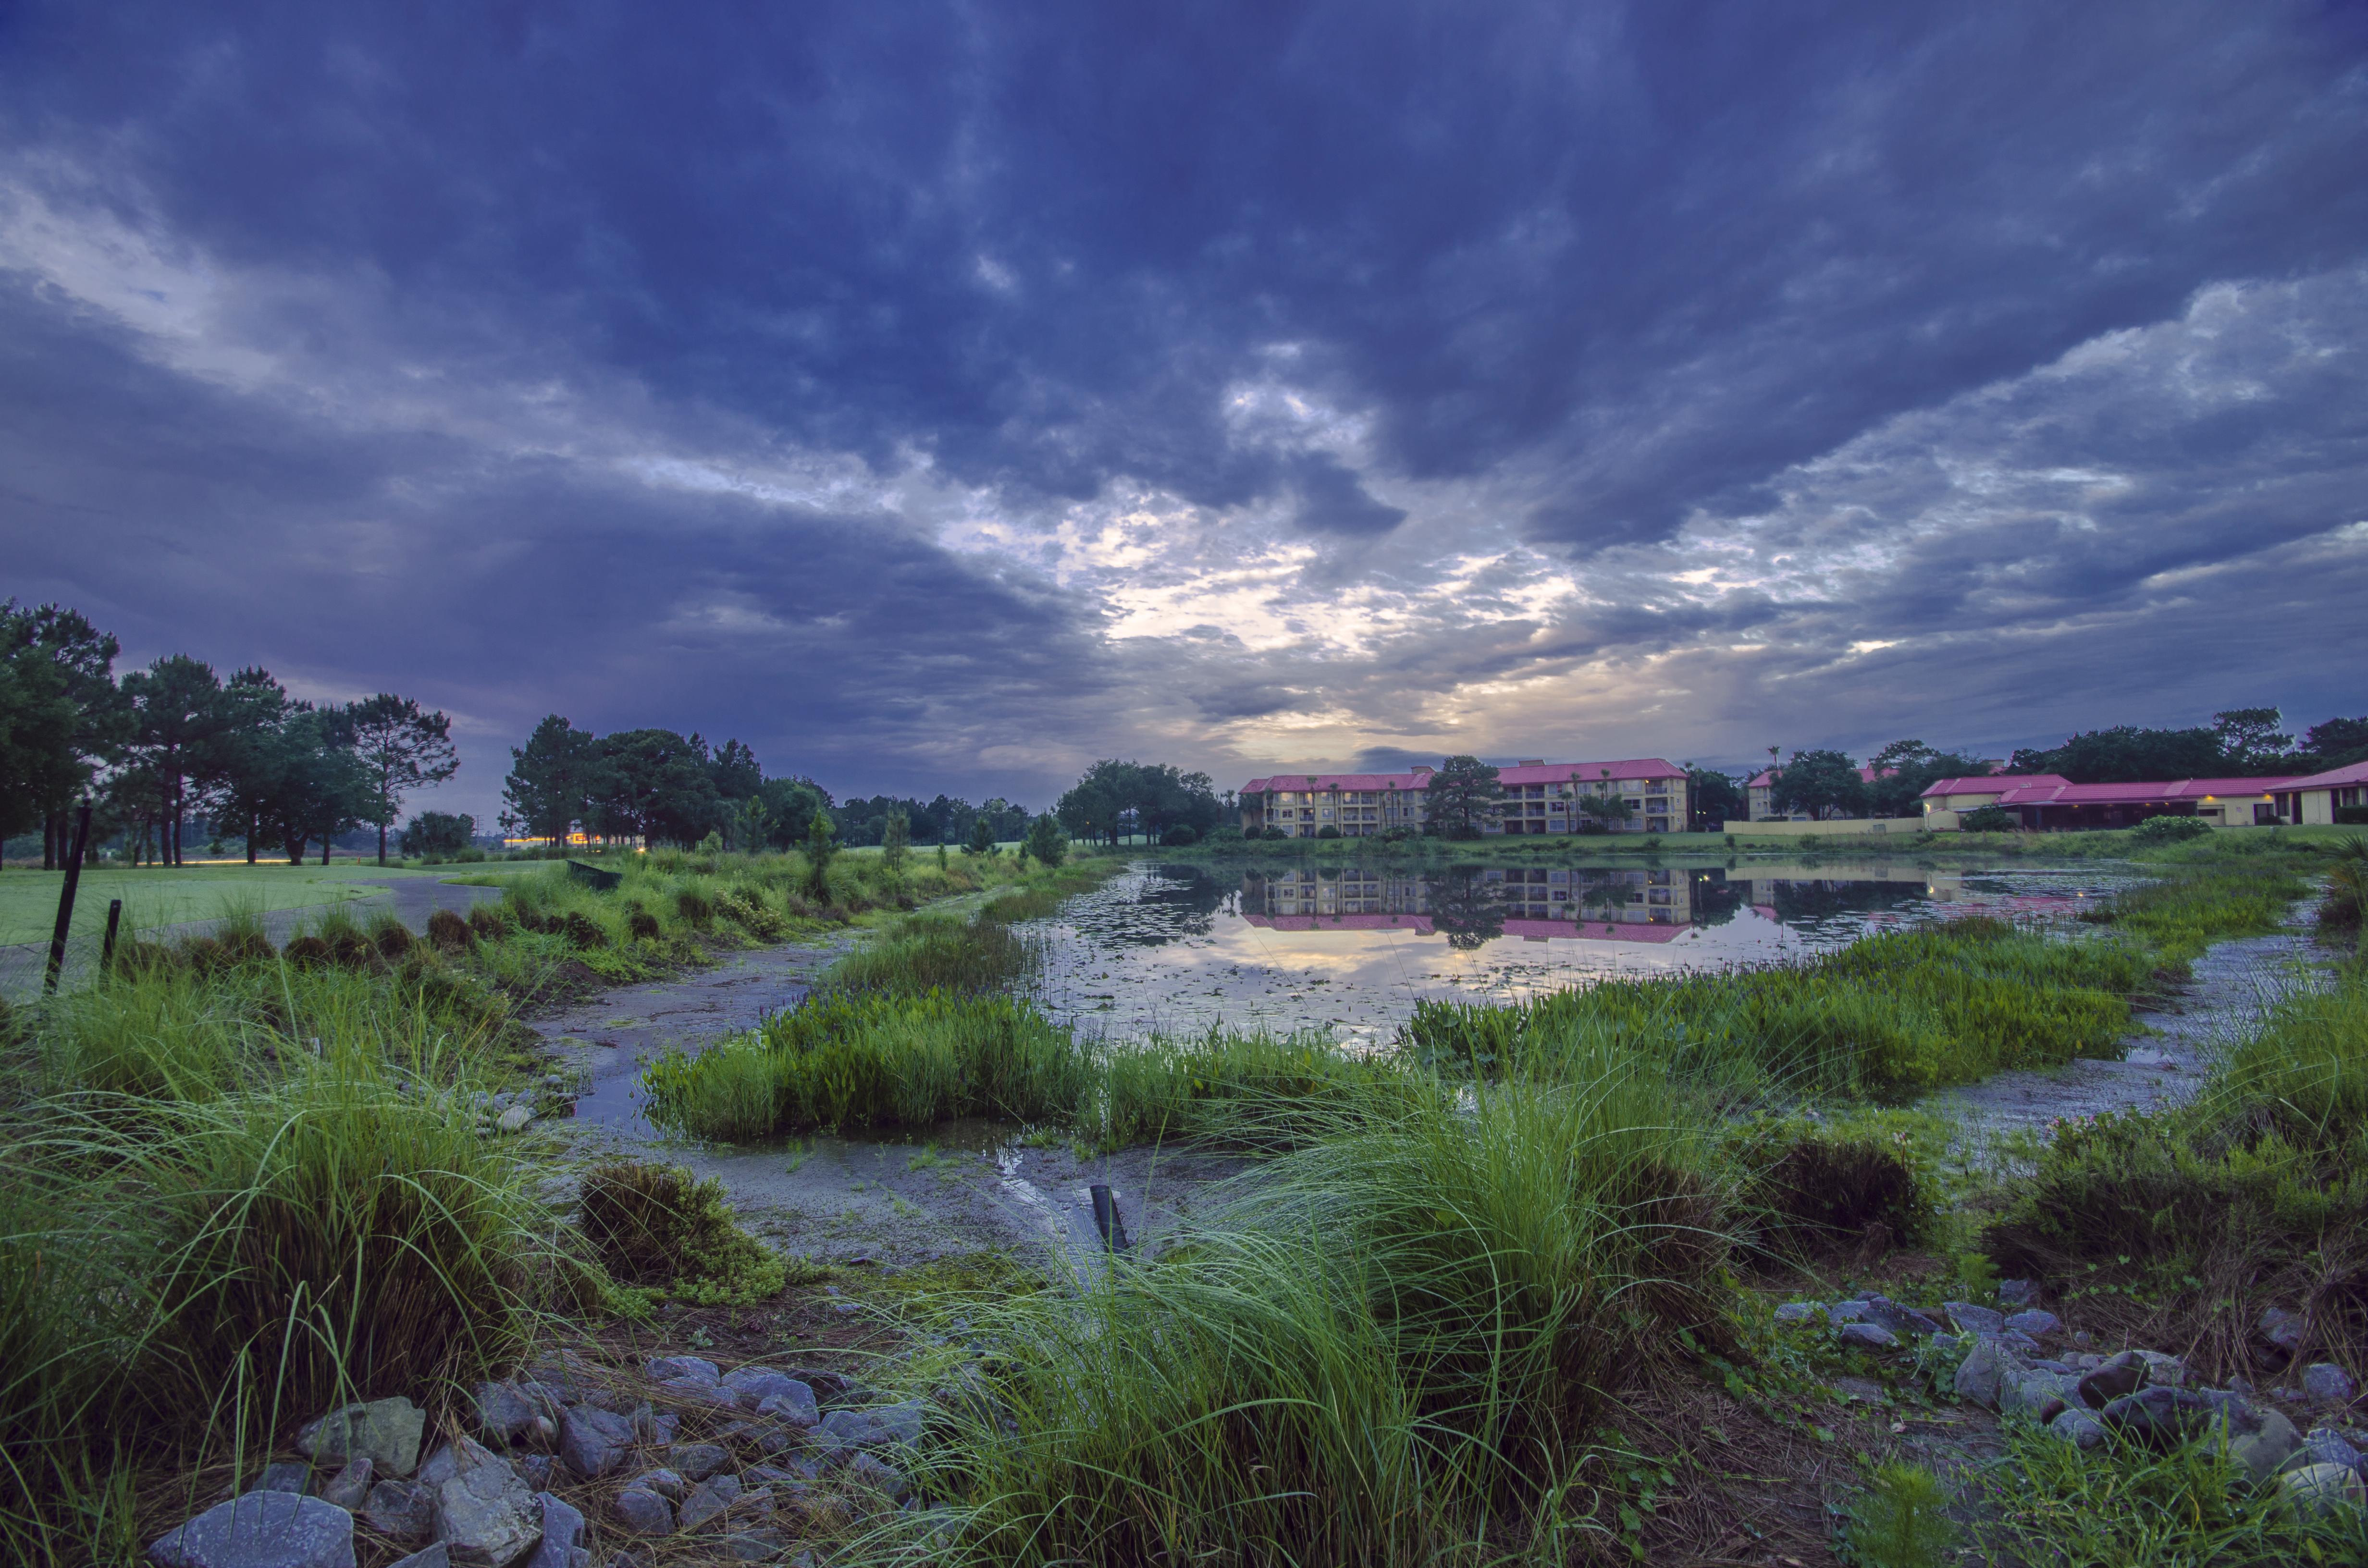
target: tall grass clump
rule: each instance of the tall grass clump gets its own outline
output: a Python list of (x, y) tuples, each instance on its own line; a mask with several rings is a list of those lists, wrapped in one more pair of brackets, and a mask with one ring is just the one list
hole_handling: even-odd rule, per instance
[(1307, 1564), (1429, 1562), (1497, 1535), (1516, 1543), (1540, 1495), (1571, 1472), (1610, 1401), (1684, 1354), (1681, 1330), (1717, 1340), (1728, 1245), (1725, 1191), (1701, 1129), (1687, 1119), (1656, 1069), (1629, 1055), (1605, 1055), (1586, 1083), (1488, 1085), (1464, 1103), (1448, 1085), (1409, 1095), (1405, 1081), (1340, 1113), (1328, 1134), (1232, 1190), (1157, 1259), (1116, 1265), (1081, 1301), (1020, 1301), (1000, 1310), (997, 1333), (1034, 1347), (995, 1391), (1016, 1432), (982, 1414), (964, 1426), (928, 1484), (967, 1506), (956, 1556), (973, 1562), (1286, 1562)]
[(2226, 1049), (2194, 1102), (2168, 1111), (2100, 1116), (2062, 1126), (1984, 1242), (2002, 1271), (2077, 1278), (2099, 1295), (2090, 1311), (2155, 1342), (2195, 1345), (2202, 1362), (2225, 1371), (2259, 1370), (2248, 1330), (2261, 1305), (2300, 1306), (2315, 1344), (2360, 1375), (2360, 1346), (2368, 1345), (2368, 975), (2351, 967), (2324, 991), (2296, 987)]
[(1351, 1096), (1370, 1096), (1399, 1076), (1396, 1064), (1345, 1051), (1324, 1030), (1307, 1030), (1281, 1036), (1230, 1031), (1212, 1027), (1205, 1035), (1182, 1039), (1156, 1038), (1138, 1046), (1112, 1045), (1099, 1055), (1100, 1090), (1084, 1128), (1092, 1142), (1107, 1150), (1178, 1140), (1220, 1142), (1242, 1147), (1283, 1148), (1305, 1143), (1330, 1125)]
[(785, 1261), (736, 1224), (721, 1180), (700, 1181), (678, 1167), (616, 1160), (598, 1165), (586, 1174), (580, 1190), (580, 1224), (607, 1272), (617, 1282), (706, 1304), (747, 1304), (780, 1293), (787, 1279)]
[(731, 1140), (817, 1128), (913, 1127), (962, 1116), (1064, 1122), (1074, 1119), (1093, 1085), (1090, 1057), (1068, 1030), (1050, 1022), (1030, 1004), (1003, 995), (927, 992), (922, 994), (823, 992), (768, 1020), (758, 1030), (692, 1056), (672, 1051), (644, 1071), (652, 1120), (689, 1135)]
[(979, 916), (966, 920), (948, 915), (922, 914), (907, 917), (893, 929), (835, 961), (825, 978), (826, 983), (841, 987), (919, 994), (929, 991), (984, 992), (1001, 989), (1034, 975), (1042, 965), (1042, 942), (1031, 934), (1015, 931), (1008, 921)]
[(1634, 981), (1605, 981), (1508, 1007), (1422, 1001), (1400, 1034), (1399, 1050), (1417, 1065), (1489, 1075), (1513, 1069), (1551, 1073), (1559, 1055), (1589, 1056), (1607, 1038), (1645, 1051), (1745, 1100), (1806, 1092), (1900, 1098), (2016, 1067), (2056, 1064), (2078, 1055), (2114, 1055), (2130, 1019), (2127, 994), (2143, 987), (2151, 967), (2143, 954), (2111, 940), (2055, 941), (1987, 918), (1863, 937), (1847, 949), (1795, 965)]
[(2123, 891), (2094, 910), (2084, 913), (2082, 919), (2110, 926), (2146, 943), (2165, 969), (2180, 977), (2212, 943), (2230, 937), (2268, 934), (2280, 928), (2291, 905), (2309, 890), (2302, 876), (2283, 863), (2263, 859), (2248, 864), (2202, 863), (2180, 868), (2166, 877)]

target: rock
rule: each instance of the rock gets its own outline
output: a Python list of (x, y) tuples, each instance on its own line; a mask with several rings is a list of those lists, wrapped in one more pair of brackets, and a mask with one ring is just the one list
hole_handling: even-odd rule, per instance
[(742, 1408), (758, 1410), (767, 1400), (778, 1396), (787, 1396), (812, 1408), (815, 1403), (811, 1387), (775, 1369), (764, 1367), (750, 1367), (737, 1369), (723, 1379), (722, 1387), (734, 1394)]
[(452, 1568), (448, 1548), (440, 1540), (397, 1561), (390, 1568)]
[(672, 1506), (664, 1497), (644, 1489), (630, 1487), (618, 1494), (611, 1506), (611, 1512), (629, 1531), (644, 1536), (663, 1536), (674, 1533), (675, 1522)]
[(1996, 1310), (1975, 1304), (1957, 1301), (1943, 1301), (1942, 1309), (1953, 1325), (1962, 1332), (1976, 1334), (1996, 1334), (2003, 1330), (2004, 1315)]
[[(667, 1444), (673, 1441), (679, 1428), (679, 1416), (670, 1412), (658, 1412), (646, 1403), (635, 1407), (630, 1417), (636, 1438), (640, 1441), (655, 1444)], [(713, 1391), (709, 1391), (702, 1398), (714, 1398)]]
[(2023, 1334), (2035, 1341), (2057, 1331), (2061, 1322), (2054, 1313), (2034, 1308), (2018, 1312), (2005, 1319), (2004, 1327), (2007, 1332)]
[(2036, 1424), (2046, 1425), (2067, 1408), (2067, 1402), (2055, 1374), (2024, 1371), (2004, 1375), (1999, 1385), (1998, 1407), (2002, 1415), (2022, 1415)]
[(473, 1392), (480, 1433), (486, 1442), (506, 1447), (531, 1432), (543, 1412), (539, 1402), (516, 1384), (505, 1381), (486, 1381), (479, 1383)]
[(624, 1483), (629, 1487), (639, 1487), (655, 1492), (671, 1501), (680, 1501), (688, 1487), (682, 1475), (671, 1469), (655, 1469), (642, 1472)]
[(148, 1555), (164, 1568), (354, 1568), (353, 1515), (323, 1500), (288, 1492), (260, 1490), (223, 1503), (190, 1519), (152, 1543)]
[(1827, 1309), (1827, 1315), (1829, 1324), (1836, 1326), (1853, 1322), (1865, 1321), (1867, 1317), (1867, 1302), (1862, 1300), (1852, 1300), (1834, 1303)]
[(2302, 1389), (2306, 1397), (2320, 1403), (2348, 1405), (2355, 1396), (2356, 1391), (2352, 1379), (2340, 1366), (2323, 1362), (2310, 1365), (2302, 1375)]
[(291, 1461), (283, 1461), (268, 1464), (252, 1490), (273, 1491), (302, 1494), (309, 1491), (312, 1478), (312, 1470), (309, 1465)]
[(554, 1455), (538, 1453), (527, 1453), (511, 1456), (510, 1463), (523, 1483), (532, 1491), (540, 1493), (550, 1489), (558, 1474), (560, 1465)]
[(2358, 1448), (2340, 1432), (2330, 1427), (2316, 1427), (2305, 1436), (2303, 1452), (2307, 1455), (2312, 1462), (2335, 1463), (2357, 1467), (2361, 1463), (2362, 1456)]
[(853, 1396), (856, 1386), (843, 1374), (826, 1369), (812, 1368), (792, 1368), (789, 1371), (790, 1376), (807, 1384), (821, 1396), (836, 1401), (848, 1399)]
[(587, 1525), (584, 1516), (574, 1506), (545, 1491), (536, 1496), (541, 1509), (541, 1532), (533, 1553), (525, 1560), (520, 1568), (573, 1568), (578, 1554), (582, 1550)]
[(2000, 1303), (2007, 1308), (2021, 1308), (2030, 1305), (2035, 1296), (2035, 1289), (2032, 1281), (2024, 1279), (1999, 1280), (1994, 1292)]
[(692, 1482), (700, 1482), (725, 1467), (730, 1461), (729, 1452), (719, 1445), (709, 1443), (677, 1444), (669, 1449), (666, 1457), (668, 1467)]
[(560, 1426), (559, 1456), (569, 1472), (587, 1480), (605, 1474), (623, 1464), (635, 1435), (630, 1419), (584, 1403), (568, 1408)]
[(729, 1507), (730, 1500), (712, 1487), (702, 1485), (693, 1489), (683, 1500), (678, 1517), (678, 1528), (686, 1531), (698, 1529), (723, 1517)]
[(2301, 1314), (2283, 1309), (2271, 1307), (2263, 1310), (2257, 1321), (2256, 1331), (2260, 1337), (2269, 1344), (2292, 1355), (2299, 1348), (2303, 1328)]
[(495, 1119), (495, 1126), (502, 1133), (514, 1133), (522, 1131), (533, 1119), (534, 1111), (527, 1105), (513, 1105), (503, 1110)]
[(2307, 1517), (2324, 1517), (2345, 1507), (2357, 1508), (2368, 1504), (2368, 1485), (2355, 1468), (2329, 1463), (2315, 1463), (2289, 1471), (2280, 1478), (2285, 1494)]
[(733, 1502), (743, 1495), (742, 1483), (739, 1477), (728, 1473), (714, 1477), (707, 1483), (710, 1489), (727, 1502)]
[(823, 1418), (816, 1429), (816, 1435), (833, 1448), (860, 1449), (893, 1444), (913, 1445), (920, 1438), (925, 1412), (921, 1401), (911, 1400), (895, 1403), (867, 1408), (837, 1410)]
[(1846, 1345), (1874, 1349), (1885, 1349), (1896, 1346), (1899, 1339), (1893, 1332), (1873, 1322), (1849, 1322), (1840, 1325), (1837, 1335), (1838, 1340)]
[(791, 1381), (788, 1391), (772, 1394), (757, 1406), (757, 1414), (803, 1431), (814, 1428), (820, 1421), (820, 1413), (812, 1391), (802, 1383)]
[(306, 1425), (296, 1436), (295, 1449), (320, 1466), (340, 1465), (354, 1459), (368, 1457), (381, 1473), (394, 1477), (407, 1476), (416, 1466), (425, 1423), (425, 1415), (405, 1397), (396, 1397), (347, 1405)]
[(2148, 1382), (2148, 1368), (2136, 1353), (2125, 1351), (2107, 1360), (2080, 1378), (2077, 1385), (2078, 1398), (2091, 1410), (2100, 1410), (2113, 1400), (2136, 1392)]
[(1813, 1322), (1822, 1315), (1822, 1309), (1818, 1303), (1808, 1301), (1793, 1301), (1781, 1304), (1775, 1309), (1774, 1321), (1780, 1324), (1797, 1325)]
[(733, 1392), (718, 1385), (685, 1376), (660, 1381), (653, 1385), (654, 1389), (673, 1401), (723, 1410), (738, 1409), (739, 1402)]
[(1939, 1321), (1919, 1310), (1904, 1306), (1880, 1294), (1866, 1299), (1866, 1320), (1884, 1328), (1902, 1341), (1940, 1332), (1942, 1325)]
[(427, 1486), (431, 1491), (458, 1472), (457, 1456), (453, 1447), (447, 1445), (438, 1448), (420, 1465), (413, 1478)]
[(434, 1495), (431, 1488), (417, 1481), (381, 1481), (372, 1487), (361, 1509), (363, 1518), (372, 1531), (399, 1540), (413, 1540), (430, 1534), (434, 1524)]
[(653, 1382), (665, 1382), (675, 1380), (687, 1380), (711, 1389), (719, 1386), (722, 1375), (716, 1364), (704, 1358), (688, 1356), (668, 1356), (651, 1358), (646, 1364), (646, 1374)]
[(436, 1529), (438, 1538), (448, 1545), (455, 1568), (507, 1568), (537, 1544), (542, 1530), (542, 1506), (508, 1463), (465, 1437), (454, 1442), (456, 1473), (437, 1488)]
[(2180, 1387), (2184, 1385), (2186, 1379), (2184, 1364), (2180, 1358), (2162, 1353), (2142, 1349), (2130, 1352), (2144, 1361), (2147, 1369), (2147, 1386)]
[(1980, 1339), (1958, 1368), (1953, 1385), (1957, 1397), (1994, 1409), (1998, 1405), (2001, 1379), (2009, 1371), (2021, 1372), (2021, 1362), (1996, 1339)]
[(2102, 1444), (2106, 1436), (2106, 1428), (2093, 1415), (2086, 1411), (2067, 1407), (2055, 1415), (2049, 1425), (2054, 1434), (2074, 1443), (2082, 1451), (2092, 1449)]
[(2227, 1451), (2232, 1460), (2243, 1466), (2256, 1483), (2263, 1483), (2281, 1470), (2287, 1460), (2303, 1448), (2302, 1435), (2282, 1413), (2249, 1405), (2233, 1405), (2225, 1413), (2228, 1430)]
[(371, 1489), (375, 1464), (369, 1457), (353, 1460), (320, 1490), (319, 1495), (324, 1500), (351, 1513), (362, 1507)]
[(870, 1453), (858, 1453), (848, 1464), (845, 1472), (849, 1480), (881, 1492), (894, 1501), (900, 1501), (911, 1492), (911, 1483), (903, 1472), (879, 1460)]
[(787, 1540), (779, 1532), (768, 1528), (734, 1532), (725, 1537), (723, 1543), (726, 1551), (734, 1561), (744, 1562), (763, 1562), (777, 1557), (788, 1547)]
[(2042, 1354), (2040, 1346), (2030, 1336), (2021, 1333), (2009, 1330), (1998, 1336), (1998, 1343), (2026, 1359), (2035, 1358)]

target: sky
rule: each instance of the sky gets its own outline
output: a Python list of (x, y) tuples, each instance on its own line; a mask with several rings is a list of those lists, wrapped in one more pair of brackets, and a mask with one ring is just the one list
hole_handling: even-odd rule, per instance
[(2368, 704), (2368, 4), (0, 4), (0, 596), (73, 604), (122, 638), (128, 665), (176, 652), (270, 671), (321, 701), (394, 689), (452, 714), (463, 770), (426, 803), (493, 816), (510, 749), (548, 712), (601, 731), (651, 725), (746, 741), (767, 767), (848, 793), (1002, 794), (1040, 809), (1097, 756), (1173, 761), (1232, 786), (1271, 770), (1643, 755), (1739, 767), (1774, 745), (1868, 751), (1903, 736), (1990, 756), (2111, 723), (2195, 724), (2226, 707), (2278, 704), (2297, 727)]

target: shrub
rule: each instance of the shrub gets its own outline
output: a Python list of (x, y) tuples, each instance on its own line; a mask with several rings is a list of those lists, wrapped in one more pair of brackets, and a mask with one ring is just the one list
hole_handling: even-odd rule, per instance
[(1736, 1157), (1750, 1176), (1746, 1198), (1760, 1218), (1772, 1245), (1784, 1252), (1807, 1255), (1886, 1250), (1889, 1245), (1920, 1239), (1936, 1210), (1927, 1182), (1900, 1139), (1887, 1139), (1872, 1132), (1839, 1133), (1808, 1122), (1788, 1119), (1750, 1124), (1740, 1133)]
[(1339, 839), (1342, 835), (1336, 825), (1326, 824), (1320, 828), (1315, 835), (1319, 839)]
[(581, 1188), (581, 1224), (601, 1263), (620, 1283), (657, 1290), (701, 1303), (745, 1305), (780, 1294), (787, 1279), (784, 1260), (740, 1227), (731, 1213), (726, 1190), (720, 1180), (699, 1181), (682, 1168), (614, 1161), (587, 1171)]
[(381, 958), (390, 963), (399, 962), (415, 946), (415, 937), (401, 920), (390, 913), (383, 913), (373, 919), (370, 933), (370, 945)]
[(777, 941), (788, 933), (783, 918), (765, 903), (759, 894), (751, 889), (734, 888), (725, 891), (715, 902), (719, 912), (761, 940)]
[(2332, 821), (2340, 825), (2368, 825), (2368, 805), (2351, 805), (2333, 807)]
[(427, 941), (438, 949), (448, 952), (465, 951), (473, 942), (471, 923), (454, 910), (440, 908), (430, 913), (427, 925)]
[(2328, 872), (2326, 889), (2317, 915), (2321, 926), (2338, 932), (2357, 930), (2362, 926), (2363, 911), (2368, 911), (2368, 837), (2349, 835), (2338, 845), (2336, 860)]
[(596, 920), (579, 910), (568, 910), (560, 920), (560, 931), (572, 947), (587, 950), (606, 948), (609, 944), (609, 934)]
[(1047, 869), (1058, 868), (1069, 853), (1068, 835), (1054, 816), (1048, 812), (1037, 817), (1031, 822), (1024, 842), (1025, 852)]
[(2196, 816), (2162, 814), (2146, 818), (2132, 830), (2134, 838), (2142, 843), (2151, 845), (2178, 843), (2209, 835), (2214, 830), (2208, 823)]
[(1167, 847), (1187, 847), (1200, 841), (1201, 835), (1190, 825), (1178, 824), (1166, 829), (1160, 839), (1161, 846)]
[(627, 916), (627, 929), (630, 937), (636, 941), (658, 941), (663, 936), (662, 926), (656, 916), (645, 910), (637, 906), (631, 910)]
[(1843, 1533), (1851, 1562), (1864, 1568), (1939, 1568), (1951, 1560), (1949, 1550), (1954, 1531), (1946, 1511), (1950, 1499), (1948, 1491), (1930, 1470), (1917, 1464), (1887, 1462), (1876, 1467), (1869, 1488), (1849, 1511), (1849, 1524)]
[(1960, 830), (1967, 832), (2007, 832), (2021, 831), (2021, 824), (2019, 815), (2010, 810), (1995, 805), (1988, 805), (1963, 813), (1959, 821)]
[(497, 942), (504, 940), (509, 933), (510, 922), (499, 906), (481, 903), (472, 908), (467, 916), (468, 926), (478, 937), (485, 941)]

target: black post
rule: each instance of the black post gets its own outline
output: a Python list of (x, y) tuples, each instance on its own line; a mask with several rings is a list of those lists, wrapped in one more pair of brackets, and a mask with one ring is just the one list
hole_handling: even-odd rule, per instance
[(1129, 1244), (1114, 1195), (1108, 1185), (1093, 1184), (1089, 1189), (1094, 1221), (1107, 1248), (1115, 1252), (1124, 1252)]
[(81, 806), (69, 858), (65, 868), (58, 913), (46, 969), (44, 989), (46, 993), (55, 993), (59, 983), (91, 818), (91, 806), (86, 802)]
[(122, 902), (120, 898), (110, 899), (104, 940), (101, 969), (102, 974), (111, 972), (113, 955), (116, 949), (119, 926), (122, 909)]

